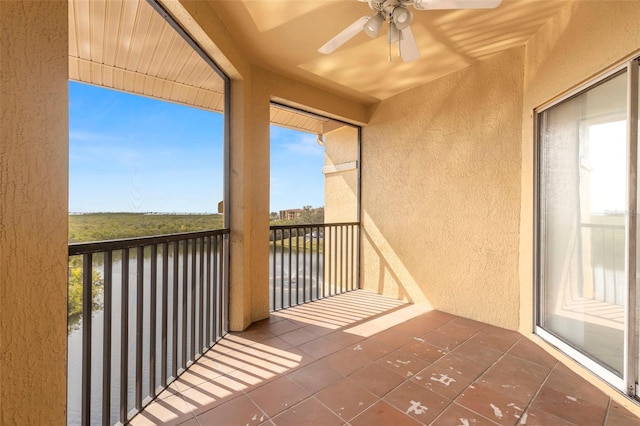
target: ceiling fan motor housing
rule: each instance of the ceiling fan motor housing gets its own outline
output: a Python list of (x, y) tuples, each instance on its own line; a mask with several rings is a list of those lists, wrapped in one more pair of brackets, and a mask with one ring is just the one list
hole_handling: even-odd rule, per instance
[(382, 12), (384, 3), (386, 3), (384, 1), (370, 0), (368, 2), (369, 6), (373, 11), (378, 12)]
[(405, 3), (410, 3), (402, 0), (386, 0), (382, 1), (374, 0), (369, 0), (368, 3), (371, 9), (378, 14), (382, 16), (384, 20), (394, 23), (398, 29), (406, 28), (410, 23), (414, 15), (407, 8)]

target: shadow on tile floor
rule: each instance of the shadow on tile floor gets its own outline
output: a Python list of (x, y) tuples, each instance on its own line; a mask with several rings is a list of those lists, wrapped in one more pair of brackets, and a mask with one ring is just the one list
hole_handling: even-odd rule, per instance
[(519, 333), (394, 300), (363, 291), (356, 291), (273, 313), (270, 318), (253, 324), (244, 332), (230, 333), (184, 372), (174, 383), (132, 420), (131, 424), (237, 425), (318, 426), (458, 425), (467, 426), (498, 425), (582, 426), (597, 425), (617, 426), (640, 425), (640, 420)]

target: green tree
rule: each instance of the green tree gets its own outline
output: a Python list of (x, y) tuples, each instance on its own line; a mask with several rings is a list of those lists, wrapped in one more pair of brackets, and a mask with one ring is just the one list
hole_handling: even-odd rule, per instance
[(217, 214), (188, 214), (184, 215), (168, 214), (117, 213), (89, 213), (91, 214), (69, 215), (69, 243), (108, 240), (169, 234), (196, 231), (219, 229), (223, 228), (224, 216)]
[[(83, 301), (83, 273), (82, 260), (81, 256), (72, 256), (69, 261), (68, 296), (68, 333), (79, 328), (81, 322), (83, 309), (82, 303)], [(92, 270), (92, 310), (97, 310), (102, 309), (102, 298), (101, 298), (103, 287), (102, 288), (103, 281), (98, 271)]]
[(313, 210), (311, 205), (305, 205), (303, 207), (300, 219), (301, 219), (301, 223), (306, 224), (313, 223)]
[(316, 224), (320, 224), (324, 223), (324, 210), (323, 206), (318, 208), (314, 209), (312, 213), (312, 223)]
[(320, 224), (324, 223), (324, 208), (322, 207), (318, 208), (314, 208), (310, 205), (303, 206), (301, 215), (297, 222), (301, 224)]

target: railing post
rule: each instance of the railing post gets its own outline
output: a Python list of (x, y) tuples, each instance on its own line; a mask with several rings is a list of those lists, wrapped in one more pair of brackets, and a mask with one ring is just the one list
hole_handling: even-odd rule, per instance
[(103, 426), (111, 426), (111, 360), (112, 342), (111, 338), (112, 330), (112, 254), (111, 250), (104, 252), (103, 259), (104, 276), (103, 291), (104, 308), (103, 339), (103, 369), (102, 422)]
[(92, 353), (91, 349), (92, 331), (92, 320), (93, 296), (92, 292), (93, 288), (92, 271), (92, 255), (89, 253), (83, 255), (82, 280), (83, 289), (82, 312), (82, 328), (83, 332), (82, 343), (82, 385), (83, 389), (82, 394), (82, 425), (89, 425), (91, 418), (91, 371)]
[(277, 284), (276, 279), (277, 275), (276, 262), (276, 240), (277, 230), (271, 229), (270, 232), (271, 249), (270, 252), (272, 256), (272, 274), (270, 278), (270, 287), (271, 297), (270, 304), (271, 304), (270, 308), (271, 312), (276, 310), (276, 286)]
[(143, 328), (144, 312), (144, 246), (139, 246), (136, 251), (137, 261), (136, 275), (137, 279), (136, 286), (136, 353), (135, 408), (138, 412), (142, 407), (142, 380), (143, 358), (143, 338), (144, 332)]
[(182, 280), (182, 301), (181, 305), (182, 311), (182, 331), (181, 335), (182, 339), (181, 346), (181, 352), (182, 356), (180, 364), (180, 369), (186, 368), (187, 360), (187, 351), (188, 339), (187, 332), (188, 318), (187, 314), (188, 310), (188, 267), (189, 263), (188, 260), (190, 251), (189, 248), (189, 239), (182, 242), (183, 269)]
[(300, 280), (299, 273), (300, 268), (299, 257), (299, 234), (300, 228), (296, 228), (296, 251), (295, 274), (296, 279), (295, 286), (295, 297), (296, 305), (300, 304), (299, 299), (299, 278)]
[(121, 254), (121, 334), (121, 351), (120, 355), (121, 359), (120, 376), (120, 423), (126, 424), (128, 419), (128, 360), (129, 352), (128, 348), (129, 310), (129, 306), (128, 302), (129, 298), (129, 249), (122, 249)]
[(157, 244), (150, 245), (150, 319), (149, 342), (149, 394), (152, 398), (155, 396), (156, 384), (156, 343), (157, 301)]
[(199, 314), (198, 337), (198, 341), (196, 354), (203, 354), (205, 345), (204, 340), (204, 277), (205, 239), (201, 237), (198, 239), (200, 247), (199, 254), (199, 277), (198, 281), (199, 293), (199, 309), (198, 316)]
[[(196, 343), (196, 300), (197, 290), (196, 286), (197, 280), (197, 272), (196, 263), (198, 251), (197, 250), (197, 239), (189, 240), (191, 247), (191, 290), (190, 294), (191, 300), (190, 299), (191, 305), (190, 318), (191, 322), (190, 327), (191, 334), (190, 335), (190, 345), (189, 360), (194, 360), (196, 351), (195, 349)], [(185, 369), (189, 363), (185, 362)]]
[(206, 276), (205, 280), (206, 284), (206, 303), (204, 339), (203, 344), (204, 346), (209, 347), (212, 340), (211, 337), (211, 324), (212, 320), (211, 313), (211, 286), (212, 282), (211, 269), (212, 243), (212, 239), (210, 236), (205, 238), (206, 250)]
[[(214, 237), (213, 242), (214, 246), (213, 273), (213, 279), (216, 284), (213, 289), (213, 306), (218, 306), (219, 302), (221, 282), (220, 282), (218, 274), (219, 262), (218, 237)], [(214, 327), (213, 328), (213, 340), (217, 340), (218, 336), (222, 333), (219, 333), (220, 325), (219, 313), (212, 318)]]
[[(316, 300), (321, 298), (321, 285), (324, 289), (324, 246), (325, 236), (326, 230), (324, 226), (322, 228), (319, 226), (317, 227), (316, 242)], [(323, 279), (320, 281), (320, 235), (322, 231), (323, 256), (323, 261), (322, 265), (323, 273)]]
[(162, 352), (161, 357), (161, 384), (163, 387), (167, 385), (167, 376), (168, 340), (167, 338), (168, 334), (168, 264), (169, 260), (168, 253), (168, 243), (162, 243), (162, 259), (163, 257), (162, 266), (162, 322), (161, 326), (162, 330), (161, 332), (162, 336), (161, 349)]
[(177, 371), (178, 369), (178, 332), (179, 326), (178, 322), (179, 316), (178, 317), (179, 305), (178, 299), (179, 297), (179, 287), (178, 283), (179, 279), (179, 265), (180, 245), (180, 241), (173, 241), (173, 281), (172, 283), (173, 287), (172, 308), (172, 355), (171, 376), (175, 379), (178, 375)]
[(292, 234), (293, 228), (289, 230), (288, 247), (288, 307), (292, 307), (292, 241)]
[(306, 251), (307, 243), (307, 229), (305, 226), (303, 229), (303, 262), (302, 266), (303, 282), (303, 303), (307, 303), (307, 278), (306, 270), (307, 262), (307, 249)]

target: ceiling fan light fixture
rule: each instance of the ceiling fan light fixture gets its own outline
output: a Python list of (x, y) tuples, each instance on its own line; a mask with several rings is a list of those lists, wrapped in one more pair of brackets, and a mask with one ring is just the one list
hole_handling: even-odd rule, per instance
[(406, 28), (412, 21), (413, 15), (406, 7), (398, 6), (393, 9), (391, 16), (391, 20), (395, 25), (397, 29), (401, 30)]
[(363, 29), (368, 36), (375, 39), (378, 35), (381, 27), (384, 21), (384, 17), (379, 12), (377, 14), (370, 18), (365, 24)]
[(367, 2), (370, 9), (374, 12), (374, 16), (364, 16), (357, 20), (339, 33), (318, 49), (319, 53), (328, 54), (333, 52), (363, 30), (371, 38), (377, 37), (384, 22), (388, 20), (389, 25), (388, 38), (389, 49), (391, 49), (391, 44), (397, 42), (400, 56), (404, 62), (409, 62), (420, 58), (420, 52), (410, 25), (414, 16), (407, 6), (412, 6), (417, 10), (491, 9), (499, 6), (503, 0), (357, 0), (361, 2)]

